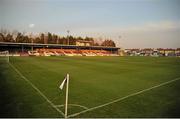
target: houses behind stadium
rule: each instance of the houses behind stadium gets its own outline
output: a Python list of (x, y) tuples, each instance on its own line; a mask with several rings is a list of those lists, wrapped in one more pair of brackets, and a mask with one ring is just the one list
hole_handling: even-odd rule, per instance
[(143, 49), (125, 49), (124, 51), (124, 55), (131, 56), (176, 56), (180, 57), (180, 48), (175, 49), (169, 48), (159, 48), (155, 49), (151, 48), (145, 48)]

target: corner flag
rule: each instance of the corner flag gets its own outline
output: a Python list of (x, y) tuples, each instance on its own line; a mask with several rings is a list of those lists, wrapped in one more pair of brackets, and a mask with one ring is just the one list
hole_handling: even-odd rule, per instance
[(60, 84), (59, 88), (62, 90), (67, 79), (67, 75), (61, 84)]
[(68, 109), (68, 95), (69, 81), (69, 74), (67, 74), (65, 78), (61, 84), (60, 84), (59, 88), (62, 90), (66, 82), (66, 94), (65, 107), (65, 118), (67, 119)]

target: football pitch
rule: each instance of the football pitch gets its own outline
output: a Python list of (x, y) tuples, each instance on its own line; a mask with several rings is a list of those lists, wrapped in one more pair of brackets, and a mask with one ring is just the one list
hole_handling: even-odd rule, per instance
[(61, 57), (10, 57), (10, 63), (7, 63), (6, 60), (0, 60), (0, 117), (64, 117), (65, 89), (61, 90), (60, 91), (59, 86), (64, 79), (65, 75), (68, 73), (70, 74), (69, 93), (68, 117), (77, 118), (109, 118), (132, 117), (180, 117), (180, 58), (170, 57), (67, 57), (63, 56)]

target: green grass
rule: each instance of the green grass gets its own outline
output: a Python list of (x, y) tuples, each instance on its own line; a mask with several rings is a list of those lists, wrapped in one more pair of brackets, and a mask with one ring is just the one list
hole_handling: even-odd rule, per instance
[[(91, 108), (137, 92), (174, 79), (180, 76), (180, 58), (166, 57), (10, 57), (10, 63), (16, 68), (48, 98), (55, 105), (60, 105), (64, 104), (65, 98), (65, 89), (61, 91), (58, 87), (67, 72), (70, 74), (69, 95), (69, 103), (82, 105)], [(179, 94), (180, 86), (180, 80), (171, 83), (145, 92), (128, 98), (118, 102), (75, 116), (76, 117), (86, 118), (91, 117), (109, 117), (107, 118), (116, 117), (180, 117), (180, 92)], [(7, 63), (1, 59), (0, 64), (0, 117), (64, 117), (58, 112), (28, 83)], [(70, 115), (84, 110), (83, 108), (75, 106), (69, 106), (68, 115)], [(64, 107), (59, 107), (60, 110), (64, 111)]]

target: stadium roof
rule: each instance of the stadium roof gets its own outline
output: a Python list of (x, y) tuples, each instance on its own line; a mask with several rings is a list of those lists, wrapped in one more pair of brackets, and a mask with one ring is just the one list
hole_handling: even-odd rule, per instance
[(101, 46), (82, 46), (70, 45), (56, 44), (45, 44), (31, 43), (20, 43), (6, 42), (0, 42), (0, 48), (1, 46), (12, 47), (22, 47), (20, 46), (28, 47), (32, 47), (32, 46), (36, 48), (45, 48), (43, 47), (50, 48), (71, 48), (73, 49), (78, 48), (82, 49), (80, 48), (85, 49), (97, 49), (112, 50), (117, 50), (121, 48), (117, 47), (113, 47)]

